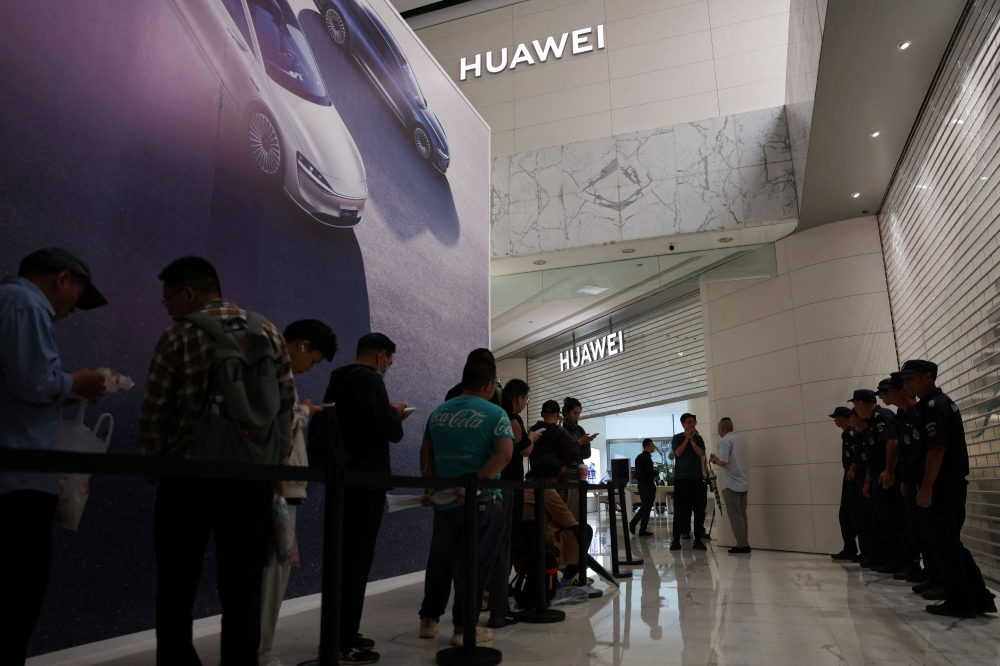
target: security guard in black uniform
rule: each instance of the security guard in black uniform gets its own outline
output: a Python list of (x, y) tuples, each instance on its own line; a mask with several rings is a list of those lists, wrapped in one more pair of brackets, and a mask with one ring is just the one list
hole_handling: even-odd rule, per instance
[(844, 545), (842, 550), (836, 554), (832, 555), (832, 560), (851, 560), (858, 555), (857, 544), (858, 531), (854, 521), (853, 510), (853, 483), (848, 477), (852, 464), (852, 455), (851, 444), (856, 435), (849, 423), (851, 410), (845, 407), (837, 407), (830, 416), (841, 430), (842, 446), (842, 463), (844, 470), (840, 507), (838, 516)]
[[(878, 398), (888, 407), (895, 407), (896, 432), (898, 437), (895, 451), (891, 452), (887, 451), (887, 462), (883, 477), (894, 480), (898, 485), (899, 494), (903, 496), (904, 518), (915, 562), (913, 566), (895, 574), (892, 578), (922, 585), (928, 578), (928, 572), (920, 568), (919, 562), (921, 554), (927, 560), (919, 525), (914, 511), (916, 507), (915, 501), (914, 482), (912, 475), (912, 441), (909, 411), (917, 402), (903, 390), (902, 376), (894, 372), (890, 377), (882, 380), (877, 387)], [(909, 485), (910, 493), (908, 498), (905, 491), (905, 485)], [(930, 584), (920, 591), (930, 589)]]
[(868, 467), (871, 456), (872, 440), (867, 421), (859, 415), (858, 411), (851, 409), (850, 424), (854, 432), (855, 452), (852, 459), (856, 461), (853, 468), (856, 506), (858, 510), (859, 524), (864, 526), (860, 533), (868, 537), (861, 540), (862, 553), (858, 562), (862, 568), (874, 569), (887, 563), (888, 559), (884, 552), (885, 544), (878, 532), (869, 490), (865, 483), (868, 476)]
[(901, 368), (905, 389), (920, 400), (914, 408), (916, 427), (913, 434), (919, 434), (917, 453), (927, 452), (925, 456), (918, 455), (916, 468), (918, 489), (916, 499), (920, 512), (926, 546), (934, 561), (939, 564), (947, 589), (947, 596), (942, 604), (926, 606), (926, 610), (932, 614), (962, 618), (973, 618), (979, 613), (993, 613), (997, 611), (993, 595), (986, 587), (979, 569), (971, 554), (961, 541), (961, 529), (964, 524), (969, 463), (963, 423), (959, 409), (949, 397), (936, 387), (937, 365), (925, 360), (909, 360)]
[(905, 578), (907, 582), (916, 583), (911, 590), (929, 600), (944, 600), (946, 592), (940, 569), (927, 549), (918, 507), (916, 503), (917, 481), (915, 463), (920, 434), (916, 426), (916, 399), (903, 388), (903, 375), (896, 372), (879, 384), (879, 394), (883, 401), (896, 407), (897, 432), (898, 436), (896, 476), (900, 483), (900, 491), (904, 498), (907, 521), (913, 542), (922, 557), (924, 569)]
[(875, 391), (863, 389), (855, 391), (852, 400), (858, 413), (868, 421), (872, 440), (868, 472), (865, 485), (870, 495), (883, 554), (888, 561), (883, 566), (875, 568), (875, 572), (895, 574), (906, 571), (908, 575), (918, 568), (916, 550), (912, 543), (906, 521), (903, 500), (893, 473), (887, 471), (889, 462), (895, 470), (897, 441), (894, 413), (878, 405)]

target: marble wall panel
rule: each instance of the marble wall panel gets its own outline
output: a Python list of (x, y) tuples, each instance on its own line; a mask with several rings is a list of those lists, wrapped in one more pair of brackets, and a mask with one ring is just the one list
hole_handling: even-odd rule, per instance
[(794, 217), (798, 211), (787, 119), (782, 107), (762, 110), (523, 152), (494, 159), (492, 222), (494, 258), (681, 233), (724, 229)]

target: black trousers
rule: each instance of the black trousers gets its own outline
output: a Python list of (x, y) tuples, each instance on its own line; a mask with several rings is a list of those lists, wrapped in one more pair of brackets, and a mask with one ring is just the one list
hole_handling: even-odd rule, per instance
[(655, 485), (648, 486), (640, 485), (638, 489), (641, 500), (641, 506), (639, 510), (631, 519), (630, 524), (633, 528), (638, 523), (642, 532), (646, 532), (651, 512), (655, 501), (656, 493), (656, 489)]
[(858, 473), (851, 485), (853, 491), (852, 500), (852, 515), (861, 551), (865, 557), (879, 557), (879, 545), (875, 537), (871, 511), (870, 499), (863, 496), (864, 471)]
[(898, 480), (891, 488), (883, 489), (878, 477), (882, 470), (872, 474), (871, 491), (872, 506), (875, 513), (882, 552), (890, 562), (915, 562), (917, 558), (916, 548), (913, 544), (906, 516), (905, 505)]
[(925, 527), (921, 520), (922, 508), (916, 503), (917, 485), (910, 481), (905, 481), (907, 495), (904, 496), (904, 504), (906, 509), (908, 522), (914, 544), (922, 557), (923, 565), (934, 587), (945, 585), (939, 566), (928, 551), (924, 533)]
[(491, 614), (506, 616), (512, 614), (509, 601), (513, 524), (515, 504), (515, 491), (504, 489), (502, 493), (502, 507), (504, 511), (504, 526), (495, 564), (487, 588), (489, 595), (489, 609)]
[(272, 484), (267, 481), (182, 479), (163, 479), (158, 484), (154, 517), (154, 544), (157, 567), (156, 621), (157, 663), (161, 666), (200, 666), (201, 662), (192, 644), (192, 612), (201, 576), (202, 564), (210, 534), (215, 540), (218, 592), (222, 607), (221, 666), (251, 666), (256, 664), (260, 640), (262, 575), (271, 535)]
[(967, 489), (965, 480), (937, 483), (933, 490), (931, 507), (921, 509), (922, 521), (925, 527), (924, 538), (933, 560), (940, 565), (940, 571), (947, 590), (947, 602), (965, 608), (972, 606), (992, 597), (986, 587), (980, 571), (970, 552), (961, 542), (961, 529), (964, 524)]
[(340, 652), (345, 653), (350, 649), (359, 631), (363, 610), (367, 584), (375, 554), (377, 539), (381, 523), (385, 514), (386, 491), (352, 487), (345, 494), (343, 526), (344, 532), (341, 593)]
[(22, 666), (25, 662), (28, 643), (41, 613), (48, 586), (52, 559), (52, 523), (58, 501), (58, 495), (32, 490), (21, 490), (0, 494), (0, 600), (0, 666)]
[(693, 534), (697, 539), (704, 529), (705, 511), (707, 503), (706, 485), (702, 479), (676, 479), (674, 483), (674, 494), (675, 512), (673, 526), (673, 538), (678, 541), (682, 535), (692, 532), (691, 514), (694, 513), (694, 525), (697, 531)]
[(858, 531), (855, 525), (853, 517), (853, 501), (854, 490), (852, 486), (852, 482), (848, 481), (845, 474), (843, 479), (839, 515), (839, 520), (842, 537), (844, 545), (843, 552), (853, 555), (857, 554), (857, 545), (856, 540), (858, 536)]

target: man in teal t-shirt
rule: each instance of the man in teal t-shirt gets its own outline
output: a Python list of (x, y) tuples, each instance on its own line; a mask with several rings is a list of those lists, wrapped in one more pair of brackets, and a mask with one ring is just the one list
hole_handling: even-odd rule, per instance
[[(467, 362), (463, 371), (463, 394), (441, 405), (431, 413), (425, 428), (420, 458), (423, 477), (456, 478), (473, 472), (481, 479), (497, 479), (512, 457), (513, 435), (508, 416), (502, 408), (489, 402), (496, 388), (496, 368), (494, 363), (482, 357)], [(420, 638), (434, 638), (438, 632), (438, 623), (447, 606), (453, 581), (455, 590), (453, 609), (454, 634), (451, 643), (462, 646), (465, 602), (465, 562), (462, 556), (465, 537), (465, 511), (453, 510), (465, 504), (450, 504), (436, 507), (425, 579), (425, 592), (420, 611)], [(466, 500), (478, 502), (477, 557), (477, 599), (481, 599), (490, 578), (504, 527), (504, 512), (499, 502), (500, 490), (494, 490)], [(476, 643), (492, 640), (492, 630), (477, 626)], [(427, 489), (424, 504), (428, 504), (435, 489)], [(478, 625), (479, 604), (476, 617), (467, 619)]]
[(706, 550), (699, 532), (704, 530), (706, 490), (702, 465), (702, 458), (705, 453), (705, 443), (696, 430), (697, 421), (695, 415), (686, 413), (681, 416), (681, 423), (684, 430), (673, 437), (671, 447), (675, 458), (674, 473), (674, 494), (675, 512), (673, 526), (673, 538), (670, 546), (671, 550), (681, 549), (681, 536), (692, 532), (691, 516), (694, 512), (694, 540), (692, 547), (699, 550)]

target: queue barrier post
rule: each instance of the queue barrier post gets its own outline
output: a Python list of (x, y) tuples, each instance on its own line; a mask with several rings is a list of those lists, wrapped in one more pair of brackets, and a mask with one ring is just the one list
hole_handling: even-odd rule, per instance
[(609, 507), (609, 517), (610, 551), (612, 563), (612, 574), (614, 578), (632, 578), (632, 571), (624, 571), (620, 569), (620, 564), (617, 533), (617, 518), (615, 514), (616, 492), (617, 484), (612, 481), (608, 485)]
[(588, 583), (588, 560), (589, 542), (586, 537), (587, 515), (588, 483), (582, 479), (579, 483), (578, 539), (579, 551), (578, 560), (579, 564), (578, 587), (587, 588), (589, 598), (599, 598), (604, 594), (601, 590), (591, 587)]
[(339, 642), (341, 607), (342, 554), (343, 510), (344, 506), (345, 466), (328, 454), (326, 470), (323, 562), (320, 631), (320, 643), (319, 666), (336, 666), (339, 662)]
[(535, 483), (534, 493), (535, 501), (535, 590), (535, 607), (518, 612), (516, 616), (521, 622), (542, 624), (560, 622), (565, 620), (565, 612), (549, 608), (545, 590), (546, 582), (545, 557), (546, 551), (544, 482), (540, 480)]
[(623, 481), (618, 484), (620, 496), (620, 512), (623, 530), (623, 537), (625, 544), (626, 558), (620, 563), (631, 566), (638, 565), (642, 565), (644, 561), (643, 558), (632, 558), (631, 539), (627, 536), (629, 532), (629, 525), (625, 495), (626, 491), (626, 483)]
[(449, 648), (439, 651), (436, 656), (436, 663), (442, 666), (495, 666), (502, 662), (502, 654), (498, 649), (477, 646), (476, 638), (481, 600), (478, 594), (478, 531), (479, 519), (478, 482), (476, 474), (466, 474), (464, 478), (465, 494), (465, 585), (463, 640), (463, 646)]

